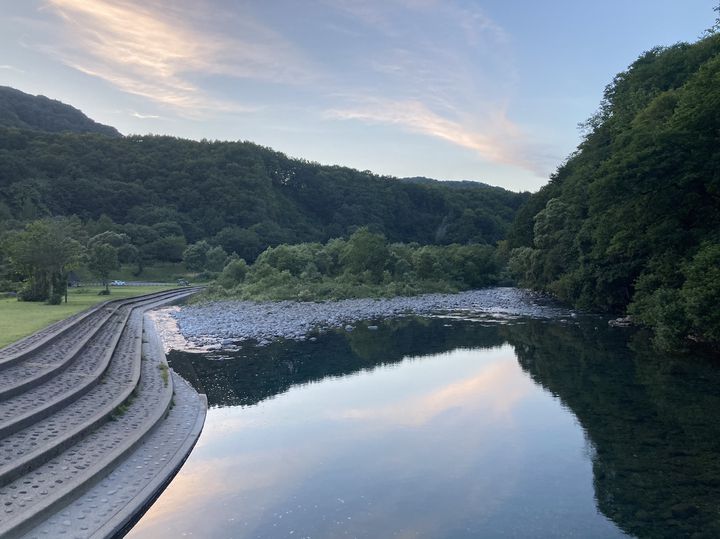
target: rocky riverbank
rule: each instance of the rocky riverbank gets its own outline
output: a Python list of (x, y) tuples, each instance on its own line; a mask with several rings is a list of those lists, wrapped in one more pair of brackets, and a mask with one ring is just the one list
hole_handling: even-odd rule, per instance
[(412, 297), (401, 297), (377, 299), (357, 299), (322, 302), (276, 302), (218, 301), (184, 306), (169, 312), (183, 337), (195, 347), (208, 349), (233, 346), (244, 341), (252, 341), (262, 346), (276, 339), (306, 340), (316, 332), (334, 328), (344, 328), (349, 332), (359, 323), (370, 325), (375, 321), (398, 316), (452, 314), (460, 316), (470, 314), (492, 320), (504, 320), (523, 317), (544, 318), (571, 318), (575, 316), (573, 312), (550, 301), (546, 297), (527, 291), (514, 288), (491, 288), (452, 294), (430, 294)]

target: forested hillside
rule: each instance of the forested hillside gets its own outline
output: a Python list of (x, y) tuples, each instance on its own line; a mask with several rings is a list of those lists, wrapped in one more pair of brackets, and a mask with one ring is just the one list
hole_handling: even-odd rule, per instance
[(348, 236), (358, 227), (367, 226), (394, 241), (428, 244), (473, 243), (493, 244), (504, 237), (516, 211), (529, 196), (482, 185), (445, 187), (440, 181), (430, 185), (417, 185), (344, 167), (326, 166), (287, 157), (283, 154), (248, 142), (199, 142), (168, 137), (144, 136), (113, 138), (98, 135), (56, 134), (0, 128), (0, 218), (6, 227), (50, 215), (76, 215), (86, 222), (102, 220), (100, 226), (128, 234), (133, 243), (162, 259), (179, 260), (186, 244), (205, 239), (251, 261), (269, 245), (319, 241)]
[(524, 284), (549, 291), (579, 306), (597, 308), (616, 313), (630, 312), (637, 320), (655, 328), (658, 342), (668, 346), (687, 336), (699, 341), (720, 341), (720, 133), (720, 35), (712, 35), (692, 44), (681, 44), (649, 50), (616, 78), (606, 89), (600, 109), (586, 124), (587, 134), (576, 152), (554, 173), (549, 184), (536, 193), (518, 215), (508, 238), (513, 249), (510, 266)]
[(10, 87), (0, 86), (0, 126), (55, 132), (97, 133), (119, 138), (120, 134), (115, 128), (95, 122), (89, 118), (79, 110), (59, 101), (50, 99), (44, 96), (33, 96)]

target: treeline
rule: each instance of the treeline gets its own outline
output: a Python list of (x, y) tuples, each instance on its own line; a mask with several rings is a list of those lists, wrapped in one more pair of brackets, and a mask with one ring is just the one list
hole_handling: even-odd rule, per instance
[(23, 229), (6, 232), (0, 236), (0, 291), (17, 291), (18, 299), (26, 301), (44, 301), (51, 304), (58, 304), (66, 294), (72, 271), (84, 268), (101, 281), (105, 287), (104, 293), (109, 294), (108, 284), (111, 272), (119, 269), (122, 262), (129, 263), (138, 262), (140, 252), (127, 235), (107, 231), (91, 236), (77, 217), (67, 218), (60, 217), (43, 219), (30, 222)]
[[(186, 247), (182, 253), (183, 266), (199, 280), (212, 282), (208, 294), (256, 300), (309, 300), (410, 295), (432, 292), (452, 292), (509, 282), (506, 272), (507, 250), (481, 244), (421, 245), (417, 243), (391, 243), (382, 235), (362, 226), (347, 239), (336, 238), (324, 243), (283, 244), (268, 248), (250, 265), (235, 252), (229, 254), (220, 246), (201, 240)], [(124, 264), (142, 264), (143, 254), (127, 234), (106, 230), (96, 234), (77, 217), (33, 220), (21, 229), (0, 234), (0, 291), (14, 291), (20, 300), (60, 304), (75, 273), (91, 274), (103, 283), (107, 295), (111, 276)]]
[(497, 284), (502, 278), (503, 261), (494, 247), (487, 245), (462, 245), (454, 244), (445, 246), (391, 243), (381, 234), (371, 232), (367, 227), (363, 227), (346, 239), (334, 239), (324, 244), (308, 243), (272, 247), (265, 250), (251, 266), (236, 255), (231, 257), (208, 294), (218, 296), (230, 296), (254, 300), (308, 300), (409, 295), (432, 292), (451, 292)]
[(504, 237), (516, 211), (530, 196), (480, 184), (447, 187), (438, 181), (422, 185), (343, 167), (322, 165), (288, 157), (278, 152), (247, 142), (198, 142), (167, 137), (139, 136), (114, 138), (90, 134), (50, 134), (33, 131), (0, 128), (0, 227), (20, 228), (24, 223), (45, 217), (75, 215), (92, 227), (127, 234), (140, 251), (144, 261), (180, 261), (185, 247), (201, 240), (252, 261), (269, 246), (307, 242), (324, 242), (335, 237), (347, 237), (360, 227), (367, 226), (394, 242), (417, 242), (421, 244), (483, 243), (491, 245)]
[[(71, 270), (78, 269), (107, 281), (108, 271), (100, 272), (97, 260), (102, 250), (111, 274), (120, 263), (140, 278), (148, 267), (184, 267), (206, 279), (221, 273), (229, 261), (240, 260), (259, 268), (284, 251), (338, 256), (339, 246), (358, 230), (384, 240), (382, 272), (358, 278), (373, 288), (389, 283), (387, 274), (409, 294), (416, 282), (436, 280), (428, 268), (407, 270), (392, 257), (413, 258), (402, 249), (423, 250), (424, 258), (439, 256), (431, 245), (448, 246), (447, 252), (489, 252), (506, 234), (516, 212), (530, 196), (471, 182), (444, 183), (424, 178), (398, 179), (337, 166), (325, 166), (297, 159), (248, 142), (200, 142), (160, 136), (121, 136), (113, 129), (93, 122), (78, 110), (58, 102), (0, 87), (0, 290), (18, 291), (22, 299), (58, 301)], [(319, 275), (332, 279), (356, 274), (336, 260), (333, 267), (317, 264)], [(456, 270), (448, 271), (452, 288), (485, 281), (485, 269), (480, 278), (455, 277)], [(57, 262), (32, 258), (32, 242), (56, 254)], [(283, 279), (287, 268), (276, 267)], [(262, 262), (252, 264), (264, 252)], [(291, 278), (300, 277), (293, 269)]]
[(720, 35), (715, 34), (692, 44), (679, 44), (646, 52), (606, 88), (600, 109), (585, 125), (587, 133), (578, 149), (519, 213), (507, 239), (513, 249), (509, 267), (522, 284), (550, 291), (558, 297), (581, 307), (599, 308), (614, 313), (630, 313), (634, 319), (655, 329), (657, 344), (672, 348), (686, 339), (720, 343), (720, 133)]

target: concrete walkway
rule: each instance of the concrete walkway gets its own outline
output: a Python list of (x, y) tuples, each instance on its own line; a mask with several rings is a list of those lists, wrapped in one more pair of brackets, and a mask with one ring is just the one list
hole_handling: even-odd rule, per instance
[(0, 350), (0, 537), (114, 537), (128, 530), (174, 476), (198, 439), (205, 417), (208, 402), (168, 368), (160, 341), (151, 320), (144, 315), (148, 310), (186, 298), (198, 290), (187, 288), (103, 303)]

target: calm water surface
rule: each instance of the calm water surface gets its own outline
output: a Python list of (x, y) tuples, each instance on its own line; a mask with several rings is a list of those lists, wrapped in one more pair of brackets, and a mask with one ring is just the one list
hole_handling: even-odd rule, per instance
[(178, 476), (128, 536), (134, 538), (307, 538), (620, 537), (720, 537), (720, 400), (718, 366), (700, 360), (661, 358), (648, 349), (646, 338), (629, 330), (609, 329), (605, 321), (593, 318), (574, 322), (523, 320), (502, 324), (453, 318), (393, 319), (371, 332), (363, 324), (354, 331), (321, 334), (316, 342), (285, 342), (258, 349), (249, 346), (226, 357), (172, 352), (171, 365), (208, 396), (211, 406), (200, 442)]

